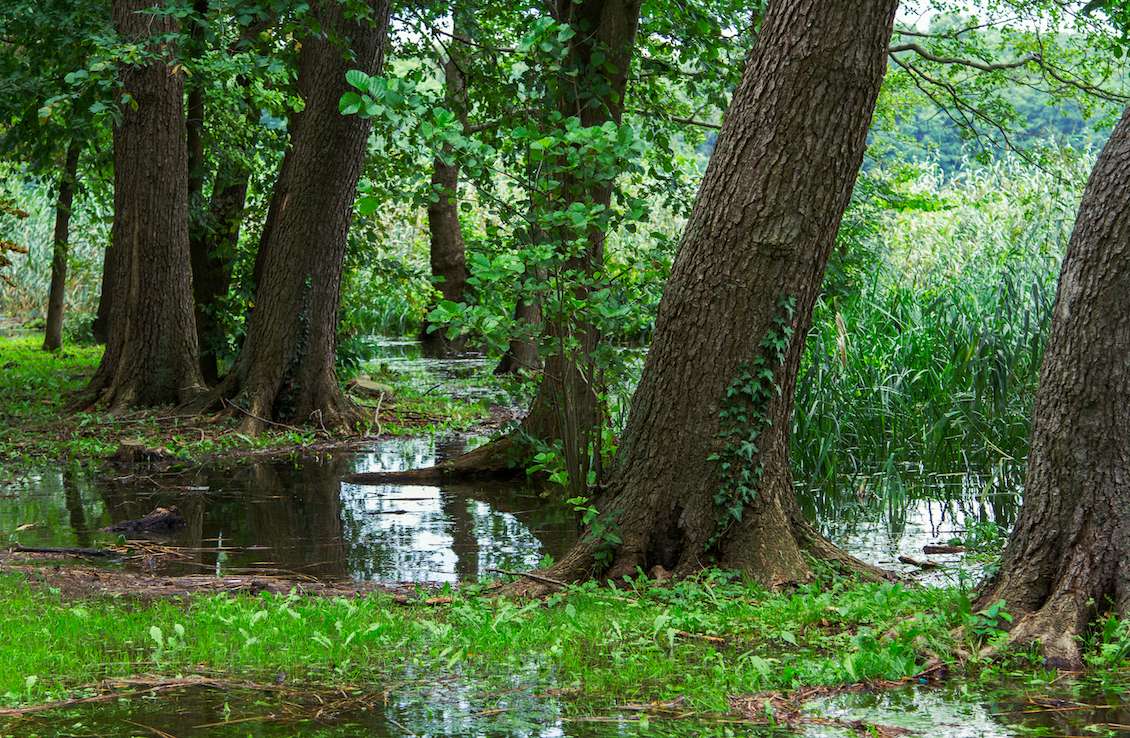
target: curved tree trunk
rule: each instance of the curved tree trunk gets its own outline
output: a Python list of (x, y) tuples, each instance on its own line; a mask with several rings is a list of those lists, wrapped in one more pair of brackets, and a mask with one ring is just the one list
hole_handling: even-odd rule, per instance
[(54, 243), (51, 278), (45, 331), (44, 350), (53, 351), (62, 347), (62, 331), (65, 305), (67, 262), (69, 251), (69, 225), (77, 176), (77, 171), (81, 146), (79, 141), (72, 139), (68, 145), (63, 172), (60, 179), (53, 239)]
[(590, 574), (611, 557), (608, 576), (618, 577), (657, 567), (684, 575), (712, 564), (739, 571), (770, 586), (806, 579), (811, 574), (804, 552), (877, 577), (883, 573), (836, 550), (805, 521), (796, 501), (789, 463), (790, 418), (797, 373), (814, 304), (843, 213), (863, 158), (867, 133), (884, 71), (897, 0), (797, 0), (774, 3), (768, 10), (741, 83), (735, 93), (684, 235), (660, 307), (653, 341), (607, 489), (597, 502), (603, 516), (619, 527), (622, 543), (589, 535), (549, 570), (551, 578), (573, 580)]
[(196, 325), (200, 351), (201, 370), (205, 381), (214, 386), (220, 379), (220, 368), (217, 347), (226, 345), (227, 339), (220, 313), (222, 302), (229, 294), (233, 264), (249, 184), (250, 170), (234, 161), (228, 161), (226, 170), (217, 171), (208, 211), (206, 229), (192, 237), (190, 245)]
[[(202, 374), (207, 384), (214, 387), (220, 380), (219, 348), (227, 346), (227, 336), (223, 320), (224, 302), (229, 293), (233, 266), (251, 173), (249, 167), (235, 155), (225, 151), (217, 152), (210, 202), (206, 206), (203, 198), (206, 163), (203, 143), (205, 107), (201, 82), (189, 92), (188, 104), (189, 195), (191, 207), (190, 249), (193, 281), (194, 308)], [(192, 38), (194, 55), (204, 54), (207, 0), (194, 0), (196, 18)], [(246, 27), (237, 39), (229, 44), (228, 52), (233, 55), (250, 43), (271, 24), (272, 20), (266, 17)], [(250, 80), (249, 75), (239, 75), (236, 81), (245, 94), (245, 107), (249, 112), (253, 107), (249, 92)]]
[[(166, 42), (153, 50), (161, 56), (144, 67), (122, 67), (121, 123), (114, 131), (115, 190), (114, 219), (103, 290), (112, 289), (108, 318), (104, 324), (106, 348), (100, 365), (85, 391), (71, 405), (82, 408), (100, 399), (114, 412), (137, 406), (187, 401), (202, 390), (193, 317), (188, 247), (187, 159), (183, 72), (177, 71), (173, 45)], [(152, 7), (150, 0), (116, 0), (113, 4), (114, 24), (122, 35), (145, 43), (156, 34), (176, 34), (179, 27), (174, 16), (139, 12)]]
[(1063, 264), (1034, 410), (1024, 504), (1003, 555), (999, 574), (982, 585), (975, 607), (980, 609), (1004, 600), (1006, 611), (1014, 616), (1010, 641), (1022, 646), (1038, 638), (1049, 667), (1078, 668), (1082, 663), (1077, 639), (1100, 612), (1112, 610), (1123, 618), (1130, 615), (1130, 506), (1126, 505), (1130, 475), (1130, 109), (1126, 110), (1100, 155), (1087, 185)]
[[(355, 68), (374, 76), (381, 73), (391, 4), (388, 0), (372, 0), (372, 22), (345, 18), (346, 6), (334, 0), (323, 0), (315, 9), (322, 29), (334, 29), (332, 35), (304, 38), (299, 61), (298, 90), (306, 105), (291, 121), (291, 143), (281, 166), (255, 264), (257, 291), (245, 341), (233, 369), (209, 399), (243, 394), (248, 408), (242, 429), (257, 434), (272, 417), (333, 424), (363, 420), (360, 414), (340, 389), (334, 366), (341, 278), (354, 198), (367, 148), (370, 122), (357, 116), (341, 116), (338, 103), (347, 89), (346, 72)], [(349, 39), (347, 48), (334, 38), (339, 36)]]

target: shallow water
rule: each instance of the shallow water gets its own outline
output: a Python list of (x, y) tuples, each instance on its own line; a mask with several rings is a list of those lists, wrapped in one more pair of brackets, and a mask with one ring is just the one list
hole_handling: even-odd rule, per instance
[[(254, 460), (204, 466), (187, 464), (168, 469), (91, 467), (41, 472), (0, 488), (0, 534), (29, 547), (96, 547), (114, 542), (118, 535), (97, 530), (114, 522), (139, 518), (159, 506), (176, 505), (189, 522), (184, 532), (159, 542), (180, 549), (182, 557), (160, 573), (273, 573), (329, 579), (356, 579), (386, 582), (475, 580), (491, 569), (533, 569), (545, 556), (560, 557), (576, 537), (575, 516), (567, 507), (548, 504), (523, 485), (359, 485), (340, 482), (348, 474), (424, 467), (464, 451), (465, 439), (389, 439), (367, 451)], [(369, 736), (635, 736), (782, 735), (780, 730), (706, 720), (664, 721), (655, 716), (648, 731), (609, 707), (608, 722), (569, 721), (568, 712), (535, 676), (509, 675), (487, 685), (456, 673), (411, 681), (384, 695), (385, 685), (369, 685), (326, 707), (307, 694), (195, 690), (91, 705), (0, 724), (0, 733), (15, 736)], [(905, 469), (846, 480), (836, 486), (800, 487), (797, 495), (806, 513), (833, 542), (866, 561), (938, 584), (973, 584), (981, 574), (980, 565), (961, 555), (923, 555), (922, 546), (965, 536), (973, 525), (990, 521), (1006, 533), (1015, 519), (1020, 481), (1016, 469), (991, 474), (921, 474), (920, 470)], [(1104, 734), (1093, 726), (1130, 724), (1119, 696), (1063, 694), (1096, 707), (1088, 710), (1050, 711), (1027, 704), (1022, 685), (994, 695), (981, 685), (950, 684), (830, 697), (808, 706), (813, 715), (909, 728), (920, 735), (945, 737)], [(413, 342), (383, 342), (382, 373), (422, 389), (479, 399), (491, 397), (492, 390), (477, 390), (466, 382), (489, 369), (484, 356), (425, 357)], [(924, 574), (898, 557), (934, 560), (944, 566)], [(806, 732), (814, 737), (850, 735), (844, 728), (812, 727)]]
[[(542, 685), (515, 676), (487, 684), (454, 674), (389, 685), (365, 685), (320, 697), (281, 685), (277, 691), (193, 688), (84, 705), (0, 721), (3, 734), (15, 738), (98, 736), (102, 738), (122, 738), (145, 735), (273, 738), (294, 735), (342, 738), (357, 736), (423, 736), (546, 738), (602, 738), (616, 736), (778, 736), (799, 734), (763, 725), (738, 724), (726, 717), (694, 717), (672, 720), (653, 714), (646, 729), (639, 724), (639, 712), (619, 712), (610, 704), (606, 715), (589, 718), (574, 716)], [(1006, 738), (1011, 736), (1130, 735), (1130, 707), (1120, 695), (1073, 690), (1065, 683), (1052, 693), (1015, 687), (990, 693), (983, 687), (954, 682), (942, 685), (906, 687), (882, 691), (847, 693), (812, 701), (804, 709), (805, 716), (835, 725), (807, 725), (798, 733), (812, 738), (854, 738), (861, 735), (899, 735), (884, 728), (900, 729), (913, 736), (956, 738)], [(1069, 699), (1058, 709), (1048, 709), (1032, 700)]]
[(438, 449), (452, 454), (459, 446), (425, 439), (397, 439), (369, 452), (249, 461), (228, 465), (193, 465), (159, 471), (148, 469), (75, 469), (37, 474), (0, 490), (0, 531), (27, 547), (97, 547), (117, 541), (118, 534), (98, 531), (115, 522), (138, 519), (158, 507), (178, 506), (188, 525), (174, 536), (155, 540), (181, 550), (182, 556), (160, 571), (170, 574), (214, 573), (218, 575), (255, 572), (388, 582), (476, 580), (487, 568), (535, 568), (544, 556), (560, 556), (574, 539), (574, 515), (561, 505), (548, 505), (527, 487), (481, 483), (438, 486), (355, 485), (341, 482), (341, 477), (358, 472), (393, 471), (435, 463)]

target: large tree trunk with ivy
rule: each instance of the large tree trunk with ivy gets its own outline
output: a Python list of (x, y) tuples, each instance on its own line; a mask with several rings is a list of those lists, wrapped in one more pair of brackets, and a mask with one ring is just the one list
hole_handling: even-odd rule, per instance
[(335, 0), (325, 0), (314, 7), (321, 28), (333, 32), (302, 39), (297, 86), (305, 107), (290, 122), (291, 143), (280, 168), (254, 268), (257, 290), (245, 340), (234, 366), (208, 401), (243, 395), (245, 416), (243, 430), (257, 434), (274, 418), (331, 425), (363, 420), (361, 414), (341, 390), (335, 370), (336, 333), (344, 257), (356, 190), (367, 148), (370, 122), (357, 116), (340, 115), (338, 102), (347, 90), (346, 73), (355, 68), (375, 77), (382, 69), (390, 7), (388, 0), (371, 0), (371, 20), (346, 19), (347, 7)]
[(68, 145), (63, 172), (60, 178), (56, 207), (56, 216), (53, 239), (54, 243), (44, 343), (43, 349), (50, 351), (58, 350), (62, 345), (62, 331), (64, 315), (67, 271), (67, 261), (69, 253), (69, 227), (76, 184), (78, 164), (81, 150), (81, 143), (73, 138)]
[(982, 585), (975, 607), (980, 610), (1005, 600), (1004, 609), (1013, 616), (1009, 641), (1022, 647), (1039, 639), (1049, 667), (1077, 669), (1081, 666), (1079, 639), (1098, 616), (1109, 611), (1124, 619), (1130, 616), (1130, 511), (1127, 501), (1130, 478), (1130, 108), (1123, 115), (1099, 157), (1088, 182), (1063, 264), (1035, 403), (1023, 507), (1004, 552), (998, 573)]
[(177, 33), (178, 24), (174, 16), (140, 12), (152, 7), (150, 0), (118, 0), (113, 3), (113, 18), (120, 35), (140, 42), (153, 41), (150, 49), (158, 57), (144, 66), (123, 66), (120, 72), (122, 86), (118, 102), (122, 118), (113, 135), (115, 170), (114, 221), (106, 257), (108, 278), (102, 288), (112, 290), (105, 328), (106, 348), (101, 363), (84, 392), (71, 405), (81, 408), (99, 400), (116, 412), (138, 405), (153, 405), (185, 401), (202, 391), (192, 305), (188, 248), (187, 161), (183, 72), (176, 67), (175, 48), (168, 42), (157, 44), (157, 36)]
[(807, 579), (811, 573), (805, 553), (877, 577), (883, 572), (848, 557), (822, 538), (803, 517), (795, 496), (789, 461), (790, 419), (798, 369), (822, 277), (865, 150), (867, 132), (884, 72), (897, 0), (791, 0), (771, 4), (730, 107), (687, 226), (658, 313), (655, 335), (606, 489), (596, 500), (600, 524), (549, 571), (552, 578), (575, 580), (606, 567), (611, 578), (659, 569), (683, 576), (710, 565), (737, 570), (770, 586)]

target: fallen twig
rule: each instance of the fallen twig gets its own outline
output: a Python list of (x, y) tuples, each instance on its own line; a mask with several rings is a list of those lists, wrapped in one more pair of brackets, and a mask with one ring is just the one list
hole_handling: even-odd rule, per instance
[(304, 432), (300, 429), (293, 426), (269, 420), (256, 415), (240, 407), (226, 398), (221, 398), (224, 404), (252, 418), (267, 424), (287, 429), (299, 433)]
[(32, 553), (55, 554), (100, 557), (119, 557), (125, 554), (120, 551), (112, 549), (97, 549), (62, 547), (58, 548), (42, 547), (26, 547), (16, 541), (12, 550), (21, 553)]
[(528, 578), (544, 583), (553, 585), (564, 588), (569, 585), (565, 582), (545, 577), (528, 572), (518, 572), (493, 568), (488, 568), (484, 571), (495, 573)]

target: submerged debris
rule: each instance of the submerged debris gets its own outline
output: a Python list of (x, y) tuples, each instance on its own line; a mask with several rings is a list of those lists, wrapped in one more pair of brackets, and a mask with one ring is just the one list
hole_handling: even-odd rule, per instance
[(170, 508), (159, 507), (142, 518), (135, 520), (123, 521), (101, 529), (104, 532), (165, 532), (178, 530), (186, 526), (187, 522), (175, 505)]

